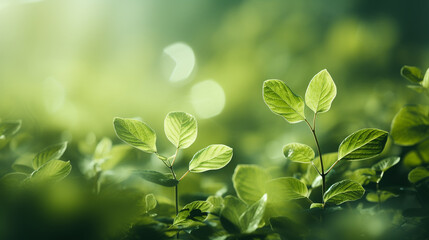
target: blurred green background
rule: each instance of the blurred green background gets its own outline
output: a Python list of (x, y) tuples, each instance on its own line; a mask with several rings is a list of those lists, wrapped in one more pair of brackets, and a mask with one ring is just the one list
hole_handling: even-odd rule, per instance
[(163, 119), (169, 111), (186, 111), (196, 116), (199, 124), (199, 134), (196, 142), (189, 151), (184, 152), (185, 157), (210, 143), (223, 143), (234, 147), (234, 159), (229, 170), (237, 163), (254, 163), (269, 165), (283, 162), (281, 147), (293, 140), (312, 144), (312, 137), (305, 124), (291, 125), (269, 111), (262, 99), (262, 84), (265, 79), (282, 79), (299, 95), (303, 96), (308, 82), (320, 70), (327, 68), (337, 85), (338, 93), (330, 112), (319, 115), (318, 130), (323, 152), (335, 151), (340, 141), (351, 132), (363, 127), (377, 127), (389, 131), (391, 119), (403, 104), (421, 101), (416, 94), (405, 87), (406, 83), (399, 74), (400, 67), (405, 64), (426, 68), (429, 62), (428, 1), (274, 1), (181, 1), (45, 0), (0, 0), (0, 115), (3, 120), (23, 119), (24, 140), (37, 142), (34, 152), (49, 144), (64, 140), (76, 143), (91, 133), (99, 139), (105, 136), (119, 142), (114, 135), (112, 117), (140, 117), (158, 133), (158, 144), (160, 149), (171, 154), (174, 149), (169, 144), (163, 132)]

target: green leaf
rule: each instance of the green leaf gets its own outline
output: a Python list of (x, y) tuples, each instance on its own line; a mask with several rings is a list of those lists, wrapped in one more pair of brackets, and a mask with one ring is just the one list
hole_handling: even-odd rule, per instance
[(411, 151), (408, 151), (404, 158), (404, 165), (411, 168), (414, 167), (427, 164), (429, 163), (429, 139), (426, 139), (426, 140), (414, 146), (413, 147)]
[(391, 134), (396, 144), (404, 146), (410, 146), (418, 143), (425, 139), (429, 137), (429, 106), (415, 105), (410, 105), (408, 106), (404, 106), (395, 116), (392, 122)]
[(376, 203), (380, 202), (384, 202), (389, 199), (393, 197), (398, 197), (399, 195), (393, 193), (388, 191), (380, 191), (379, 193), (373, 192), (368, 193), (366, 197), (366, 200), (370, 202), (374, 202)]
[(145, 152), (152, 153), (157, 152), (156, 143), (156, 134), (148, 125), (141, 121), (133, 119), (121, 118), (118, 117), (114, 119), (114, 125), (115, 131), (118, 137), (123, 141), (129, 144), (134, 147), (139, 149)]
[(157, 202), (155, 197), (154, 194), (147, 194), (145, 197), (145, 211), (148, 212), (156, 208)]
[(33, 167), (36, 171), (39, 168), (44, 164), (49, 161), (54, 159), (58, 159), (62, 156), (65, 151), (67, 147), (67, 142), (63, 142), (52, 146), (50, 146), (41, 151), (34, 157), (33, 162)]
[(240, 218), (242, 214), (246, 211), (247, 207), (247, 205), (241, 200), (235, 197), (231, 196), (227, 196), (224, 200), (224, 205), (221, 211), (220, 217), (220, 221), (223, 227), (227, 232), (235, 234), (241, 233), (242, 229), (241, 221)]
[(196, 173), (204, 172), (210, 170), (214, 170), (222, 168), (228, 164), (232, 158), (233, 152), (232, 148), (225, 145), (219, 144), (215, 144), (207, 147), (197, 152), (193, 157), (189, 164), (189, 171)]
[(327, 203), (332, 203), (338, 205), (348, 201), (354, 201), (359, 199), (363, 196), (365, 191), (363, 187), (358, 183), (350, 180), (343, 180), (332, 185), (325, 193), (323, 197), (326, 204)]
[(235, 169), (232, 179), (234, 188), (236, 192), (238, 197), (248, 204), (251, 204), (257, 201), (265, 194), (266, 190), (266, 184), (271, 178), (268, 172), (258, 166), (254, 165), (243, 165), (239, 164)]
[(242, 232), (247, 233), (251, 233), (255, 231), (258, 227), (264, 215), (265, 210), (267, 203), (267, 194), (264, 194), (259, 201), (256, 202), (249, 207), (240, 217), (240, 221), (242, 228)]
[(206, 201), (195, 201), (186, 205), (180, 210), (178, 214), (175, 218), (173, 224), (174, 225), (182, 227), (190, 227), (196, 225), (194, 224), (198, 225), (198, 223), (202, 223), (207, 217), (209, 213), (209, 211), (212, 206), (212, 204)]
[(28, 166), (23, 164), (15, 163), (12, 165), (12, 169), (16, 171), (17, 172), (28, 174), (30, 174), (34, 171), (33, 167)]
[(387, 132), (382, 130), (376, 129), (366, 128), (368, 129), (362, 129), (350, 135), (345, 139), (342, 142), (339, 147), (338, 154), (338, 159), (351, 160), (357, 160), (369, 158), (377, 155), (382, 152), (385, 146), (387, 140), (388, 134)]
[(21, 120), (17, 120), (15, 121), (8, 121), (0, 122), (0, 137), (3, 138), (7, 138), (13, 135), (17, 132), (18, 132), (21, 127), (22, 123), (22, 121)]
[(109, 138), (105, 137), (98, 143), (95, 149), (93, 157), (93, 160), (97, 162), (101, 162), (109, 158), (109, 155), (112, 148), (112, 142)]
[(9, 141), (12, 136), (20, 129), (21, 125), (21, 120), (16, 120), (18, 121), (8, 121), (0, 122), (0, 149), (4, 147)]
[(335, 84), (332, 78), (326, 69), (324, 69), (315, 75), (310, 82), (306, 91), (305, 96), (305, 102), (308, 107), (316, 113), (321, 113), (326, 112), (329, 110), (337, 92)]
[(376, 172), (374, 169), (368, 168), (363, 168), (353, 171), (349, 177), (349, 179), (354, 181), (362, 185), (366, 185), (370, 183), (372, 180), (372, 182), (376, 182)]
[(308, 190), (305, 184), (299, 180), (295, 178), (291, 177), (280, 177), (282, 178), (277, 178), (267, 182), (267, 190), (268, 196), (270, 203), (282, 202), (295, 199), (304, 198), (308, 196)]
[(324, 207), (322, 203), (313, 203), (310, 205), (310, 209), (316, 208), (319, 209), (323, 209)]
[(403, 77), (410, 81), (416, 83), (420, 83), (422, 80), (423, 82), (423, 75), (420, 69), (416, 67), (412, 66), (408, 66), (406, 65), (402, 67), (400, 72)]
[(291, 90), (283, 81), (279, 80), (266, 80), (263, 85), (263, 94), (264, 100), (266, 104), (270, 109), (274, 113), (279, 115), (285, 118), (288, 122), (292, 123), (296, 123), (305, 120), (304, 106), (304, 102), (302, 98), (294, 94)]
[(166, 174), (155, 171), (149, 170), (138, 170), (134, 172), (144, 179), (150, 182), (167, 187), (173, 187), (177, 185), (179, 183), (178, 180), (174, 179), (172, 175), (170, 174)]
[(135, 158), (135, 153), (132, 148), (128, 145), (124, 144), (120, 144), (118, 145), (114, 145), (111, 149), (107, 158), (100, 162), (100, 166), (102, 171), (106, 171), (112, 169), (123, 160), (126, 159), (131, 158)]
[(400, 157), (390, 157), (382, 160), (373, 165), (371, 168), (377, 171), (381, 171), (384, 172), (398, 163), (399, 163), (400, 159)]
[(429, 170), (424, 167), (417, 167), (409, 172), (408, 176), (408, 180), (412, 183), (416, 183), (420, 181), (429, 177)]
[(422, 80), (421, 85), (425, 88), (429, 88), (429, 68), (428, 68), (423, 78), (423, 82)]
[(24, 173), (12, 172), (14, 173), (9, 173), (5, 175), (1, 178), (0, 177), (0, 182), (3, 184), (14, 186), (15, 186), (21, 183), (26, 179), (30, 176), (29, 175)]
[(65, 162), (66, 161), (56, 160), (50, 160), (40, 167), (35, 171), (33, 173), (31, 176), (31, 180), (34, 181), (57, 181), (61, 180), (67, 176), (71, 171), (72, 167), (69, 161)]
[(283, 149), (284, 156), (288, 159), (294, 162), (307, 163), (311, 163), (315, 156), (315, 154), (312, 148), (307, 145), (299, 143), (291, 143), (284, 146)]
[(177, 149), (182, 149), (187, 148), (193, 144), (197, 137), (197, 122), (194, 116), (184, 112), (170, 112), (165, 119), (164, 123), (164, 127), (165, 133), (169, 141), (175, 145)]

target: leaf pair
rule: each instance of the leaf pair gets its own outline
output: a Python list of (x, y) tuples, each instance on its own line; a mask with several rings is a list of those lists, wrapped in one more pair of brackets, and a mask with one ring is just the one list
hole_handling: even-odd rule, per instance
[[(338, 150), (338, 160), (359, 160), (369, 158), (374, 156), (382, 152), (385, 146), (387, 140), (388, 134), (386, 131), (381, 130), (377, 129), (368, 128), (366, 129), (362, 129), (350, 135), (345, 139), (341, 143)], [(291, 143), (284, 146), (283, 152), (286, 158), (292, 161), (296, 162), (305, 163), (309, 163), (314, 160), (315, 153), (312, 148), (304, 144), (298, 143)]]
[(326, 69), (321, 71), (313, 77), (308, 86), (305, 94), (305, 104), (302, 98), (294, 93), (282, 80), (265, 80), (263, 87), (263, 96), (266, 104), (272, 112), (285, 118), (288, 122), (293, 123), (304, 121), (306, 119), (304, 109), (304, 105), (306, 104), (314, 113), (320, 113), (327, 112), (330, 108), (333, 101), (337, 93), (335, 84), (332, 78)]
[[(114, 127), (117, 135), (121, 140), (145, 152), (152, 153), (157, 153), (156, 140), (156, 135), (153, 129), (143, 122), (135, 119), (117, 118), (114, 119)], [(170, 112), (165, 119), (164, 124), (165, 133), (170, 142), (175, 145), (177, 149), (181, 149), (188, 148), (196, 140), (197, 134), (197, 122), (194, 116), (183, 112)]]
[(67, 142), (64, 142), (48, 147), (36, 154), (32, 161), (32, 167), (26, 165), (20, 164), (14, 164), (13, 167), (16, 170), (20, 172), (16, 173), (12, 173), (14, 180), (18, 178), (22, 180), (28, 178), (33, 181), (58, 181), (66, 177), (71, 171), (72, 167), (69, 161), (66, 162), (58, 159), (63, 155), (67, 147)]
[[(156, 153), (161, 160), (166, 161), (167, 158), (157, 154), (156, 141), (156, 134), (147, 124), (139, 120), (124, 118), (114, 118), (114, 124), (115, 132), (120, 139), (132, 146), (148, 153)], [(177, 149), (181, 149), (188, 148), (195, 140), (197, 136), (197, 122), (194, 116), (183, 112), (170, 112), (165, 119), (164, 124), (165, 133), (170, 142), (174, 144)], [(195, 154), (189, 164), (189, 171), (197, 173), (219, 169), (227, 165), (232, 157), (232, 148), (221, 144), (214, 144), (202, 149)], [(148, 180), (163, 185), (169, 179), (163, 176), (162, 172), (156, 175), (160, 177), (160, 181), (153, 181), (153, 170)], [(170, 181), (167, 185), (173, 185)], [(146, 172), (143, 176), (148, 175)]]

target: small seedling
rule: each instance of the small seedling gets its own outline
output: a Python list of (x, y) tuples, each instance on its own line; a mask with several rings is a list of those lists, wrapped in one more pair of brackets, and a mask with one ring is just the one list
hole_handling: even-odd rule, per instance
[(185, 112), (170, 112), (166, 117), (164, 123), (164, 130), (168, 139), (175, 147), (175, 152), (172, 156), (168, 157), (159, 154), (156, 144), (156, 136), (155, 131), (144, 122), (134, 119), (118, 117), (114, 119), (114, 127), (117, 135), (121, 140), (138, 149), (144, 152), (155, 154), (169, 170), (169, 174), (159, 172), (150, 170), (141, 170), (137, 173), (148, 181), (164, 186), (175, 188), (175, 206), (176, 216), (175, 223), (183, 222), (182, 216), (179, 212), (179, 199), (178, 186), (180, 182), (189, 172), (198, 173), (222, 168), (230, 162), (233, 153), (232, 148), (221, 144), (214, 144), (198, 151), (190, 161), (188, 170), (179, 178), (174, 170), (174, 165), (180, 150), (185, 149), (191, 146), (197, 138), (197, 122), (195, 117)]
[[(346, 201), (352, 201), (361, 198), (365, 191), (360, 184), (350, 180), (344, 180), (336, 183), (326, 190), (326, 177), (340, 160), (361, 160), (376, 156), (382, 152), (385, 146), (389, 134), (385, 131), (373, 128), (362, 129), (350, 135), (340, 144), (336, 161), (330, 166), (325, 166), (325, 164), (316, 132), (316, 119), (318, 114), (326, 112), (330, 109), (337, 92), (335, 83), (326, 69), (321, 71), (313, 77), (308, 86), (305, 95), (305, 102), (301, 97), (297, 95), (281, 80), (268, 80), (263, 83), (263, 95), (265, 103), (273, 113), (281, 116), (290, 123), (306, 122), (313, 136), (316, 146), (320, 163), (320, 172), (314, 162), (314, 158), (315, 154), (312, 148), (306, 145), (298, 143), (287, 144), (283, 149), (284, 156), (291, 161), (312, 164), (322, 180), (322, 207), (328, 202), (336, 204), (340, 204)], [(309, 107), (314, 113), (311, 124), (305, 114), (305, 106)]]

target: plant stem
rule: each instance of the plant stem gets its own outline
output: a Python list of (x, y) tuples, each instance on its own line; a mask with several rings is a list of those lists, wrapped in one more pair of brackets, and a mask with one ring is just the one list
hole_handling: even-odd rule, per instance
[(378, 206), (380, 210), (381, 208), (381, 193), (379, 187), (379, 183), (381, 180), (384, 174), (384, 171), (382, 171), (379, 178), (376, 182), (376, 186), (378, 201)]
[[(178, 215), (179, 211), (179, 207), (178, 190), (178, 186), (179, 182), (177, 182), (177, 184), (175, 186), (175, 210), (176, 216)], [(174, 179), (177, 180), (177, 177), (174, 171), (173, 166), (174, 163), (177, 157), (179, 149), (177, 148), (173, 158), (172, 162), (168, 168), (169, 168), (172, 174)], [(177, 232), (176, 237), (176, 239), (179, 239), (179, 232)]]
[[(311, 130), (313, 136), (316, 144), (319, 156), (321, 167), (321, 172), (318, 172), (321, 177), (322, 177), (322, 203), (324, 206), (324, 198), (323, 198), (326, 188), (326, 174), (325, 174), (323, 162), (320, 147), (317, 136), (315, 130), (315, 119), (313, 120), (314, 124), (314, 126), (313, 128), (306, 118), (305, 121)], [(315, 113), (314, 118), (316, 118), (316, 114)]]

